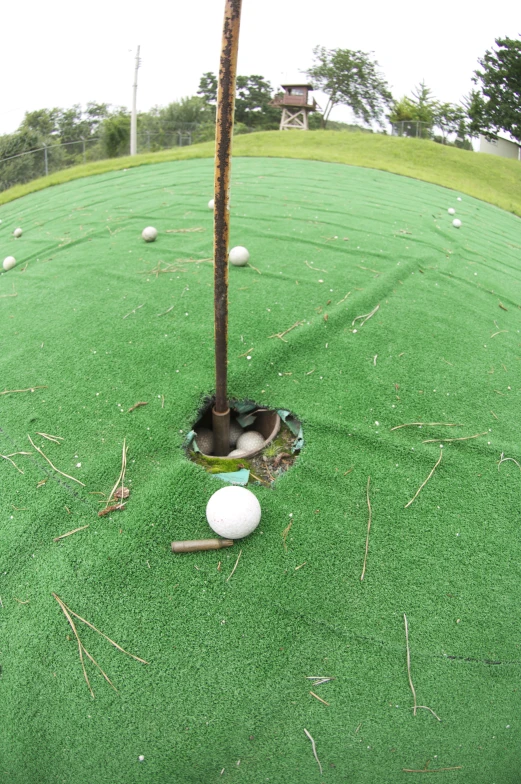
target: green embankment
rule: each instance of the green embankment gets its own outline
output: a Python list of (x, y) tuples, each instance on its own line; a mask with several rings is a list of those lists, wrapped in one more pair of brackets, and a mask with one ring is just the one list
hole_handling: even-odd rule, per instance
[[(315, 131), (306, 133), (271, 131), (237, 136), (234, 140), (234, 155), (240, 156), (296, 158), (341, 163), (378, 169), (438, 184), (480, 199), (521, 216), (521, 167), (518, 162), (494, 156), (469, 152), (428, 141), (351, 132)], [(132, 157), (106, 160), (64, 170), (24, 185), (18, 186), (0, 194), (0, 204), (44, 188), (83, 177), (165, 161), (212, 157), (215, 145), (211, 142)]]
[[(317, 161), (276, 158), (289, 137), (270, 133), (272, 156), (234, 159), (231, 198), (231, 244), (248, 246), (254, 267), (230, 268), (229, 396), (293, 411), (303, 422), (305, 448), (273, 490), (251, 485), (262, 506), (260, 529), (228, 550), (173, 556), (171, 540), (208, 537), (205, 503), (222, 483), (185, 458), (182, 442), (214, 384), (211, 262), (213, 160), (170, 161), (78, 179), (0, 206), (0, 256), (15, 255), (18, 266), (0, 277), (0, 537), (0, 782), (8, 784), (260, 784), (402, 784), (427, 767), (460, 784), (514, 784), (519, 780), (521, 543), (519, 528), (521, 476), (517, 463), (521, 463), (519, 412), (521, 389), (521, 223), (516, 216), (455, 190), (382, 171)], [(53, 595), (147, 665), (130, 658), (75, 618), (80, 639), (119, 691), (84, 657), (95, 700), (85, 682), (74, 632)], [(128, 446), (125, 484), (131, 491), (124, 511), (97, 516), (120, 473), (123, 442)], [(432, 146), (446, 161), (476, 161), (512, 172), (507, 162)], [(236, 138), (236, 154), (254, 154), (258, 138)], [(159, 229), (158, 241), (145, 245), (139, 235), (147, 224)], [(397, 149), (416, 150), (415, 141), (382, 139)], [(409, 683), (404, 615), (408, 622), (411, 677), (418, 708)], [(368, 138), (348, 135), (345, 156)], [(291, 135), (293, 153), (313, 139)], [(463, 227), (455, 229), (447, 208), (454, 207)], [(364, 579), (363, 574), (370, 501), (371, 519)], [(318, 686), (308, 676), (334, 678)], [(305, 729), (314, 739), (321, 772)]]

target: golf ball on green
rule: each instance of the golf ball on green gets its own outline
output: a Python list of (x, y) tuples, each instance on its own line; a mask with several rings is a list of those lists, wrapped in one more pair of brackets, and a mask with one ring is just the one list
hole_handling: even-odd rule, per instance
[(147, 242), (151, 242), (155, 241), (158, 235), (157, 229), (151, 226), (145, 228), (142, 232), (142, 238)]
[(250, 258), (250, 254), (246, 248), (242, 246), (236, 246), (230, 250), (229, 255), (229, 261), (232, 265), (237, 266), (245, 266)]
[(249, 535), (259, 525), (261, 518), (261, 509), (259, 501), (253, 493), (245, 488), (237, 486), (228, 486), (220, 489), (213, 494), (209, 500), (206, 509), (207, 520), (213, 531), (224, 538), (239, 539)]
[(3, 261), (3, 268), (6, 272), (7, 271), (11, 269), (15, 266), (16, 262), (16, 259), (12, 256), (7, 256)]
[(22, 232), (23, 233), (21, 228), (16, 228), (13, 232), (13, 236), (16, 238), (18, 238), (22, 236)]
[(208, 203), (208, 208), (212, 210), (214, 209), (214, 199), (211, 199)]
[(457, 219), (455, 219), (452, 221), (452, 225), (457, 228), (460, 228), (462, 224), (461, 220)]
[(448, 210), (448, 214), (453, 215), (455, 214), (455, 209), (453, 208), (449, 208)]

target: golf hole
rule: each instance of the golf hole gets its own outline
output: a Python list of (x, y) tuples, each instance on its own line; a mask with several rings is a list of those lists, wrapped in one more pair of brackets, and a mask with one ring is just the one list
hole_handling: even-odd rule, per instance
[(274, 482), (292, 466), (299, 455), (303, 442), (301, 422), (289, 411), (269, 409), (250, 400), (230, 401), (230, 445), (228, 454), (220, 456), (214, 454), (214, 439), (212, 429), (212, 410), (215, 400), (209, 399), (201, 409), (189, 432), (186, 448), (188, 458), (212, 474), (218, 474), (220, 478), (233, 484), (260, 484), (266, 486), (273, 486)]

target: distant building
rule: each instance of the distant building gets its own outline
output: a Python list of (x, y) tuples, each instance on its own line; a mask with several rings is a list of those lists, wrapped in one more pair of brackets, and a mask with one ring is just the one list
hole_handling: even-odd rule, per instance
[(498, 137), (498, 139), (488, 139), (484, 136), (480, 134), (479, 141), (479, 152), (489, 154), (495, 155), (516, 160), (521, 160), (521, 145), (514, 141), (503, 137)]
[(289, 84), (281, 85), (284, 90), (284, 94), (275, 96), (270, 105), (283, 109), (281, 119), (280, 130), (295, 129), (304, 130), (308, 130), (309, 126), (308, 121), (308, 116), (310, 112), (316, 111), (317, 104), (314, 98), (310, 98), (309, 94), (313, 89), (313, 85), (300, 83), (301, 84)]

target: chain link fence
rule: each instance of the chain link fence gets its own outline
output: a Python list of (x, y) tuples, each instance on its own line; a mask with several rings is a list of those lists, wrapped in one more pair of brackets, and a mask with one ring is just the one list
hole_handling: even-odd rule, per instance
[(429, 123), (421, 121), (400, 121), (391, 123), (392, 129), (392, 135), (395, 136), (417, 138), (432, 138), (432, 123)]
[[(107, 155), (102, 138), (82, 139), (76, 141), (47, 144), (35, 149), (0, 158), (0, 192), (18, 184), (23, 184), (63, 169), (95, 161), (107, 159), (112, 156)], [(148, 130), (138, 130), (137, 139), (137, 154), (184, 146), (214, 138), (215, 132), (213, 127), (203, 127), (196, 123), (181, 123), (174, 126)], [(124, 142), (120, 152), (121, 156), (129, 154), (129, 146)]]

